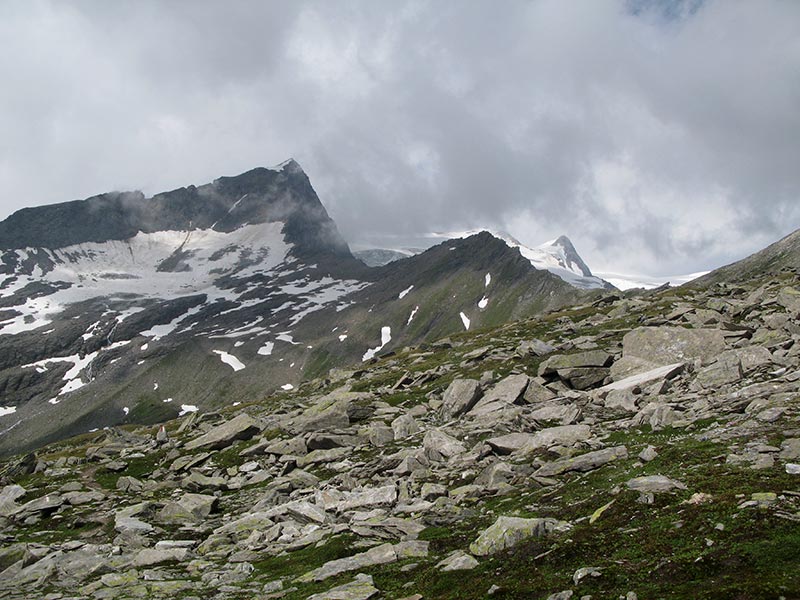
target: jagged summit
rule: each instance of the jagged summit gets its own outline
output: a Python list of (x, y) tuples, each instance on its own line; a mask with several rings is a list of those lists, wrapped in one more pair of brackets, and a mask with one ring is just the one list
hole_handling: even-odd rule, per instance
[(293, 158), (273, 168), (256, 168), (236, 176), (222, 177), (207, 185), (182, 187), (147, 198), (140, 192), (112, 192), (81, 200), (19, 210), (0, 223), (0, 249), (36, 248), (57, 249), (88, 243), (128, 240), (140, 233), (148, 234), (157, 232), (211, 230), (228, 233), (249, 225), (283, 222), (286, 239), (294, 245), (294, 255), (313, 256), (321, 253), (350, 257), (349, 249), (316, 194), (306, 174)]
[(580, 271), (585, 277), (594, 277), (590, 269), (583, 260), (578, 253), (570, 239), (565, 235), (561, 235), (549, 245), (556, 247), (560, 247), (564, 252), (565, 263), (572, 269)]

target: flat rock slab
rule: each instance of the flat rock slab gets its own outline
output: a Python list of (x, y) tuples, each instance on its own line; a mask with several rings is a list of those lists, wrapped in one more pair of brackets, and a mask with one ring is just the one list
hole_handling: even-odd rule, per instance
[(327, 591), (309, 596), (308, 600), (368, 600), (377, 596), (380, 592), (374, 585), (372, 577), (365, 574), (358, 574), (352, 582), (333, 588)]
[(488, 556), (514, 546), (529, 538), (542, 537), (553, 532), (566, 531), (572, 527), (569, 523), (550, 518), (525, 518), (501, 516), (495, 523), (481, 533), (479, 537), (470, 545), (470, 552), (476, 556)]
[(601, 397), (611, 391), (631, 389), (656, 380), (673, 378), (683, 370), (684, 362), (678, 362), (659, 367), (640, 373), (632, 375), (620, 380), (599, 388), (597, 392)]
[(589, 351), (565, 355), (556, 355), (552, 356), (539, 365), (538, 375), (541, 377), (555, 374), (561, 371), (572, 369), (601, 368), (610, 366), (613, 361), (613, 357), (609, 354), (601, 350), (593, 350)]
[(428, 555), (428, 542), (410, 541), (408, 542), (401, 542), (395, 545), (388, 543), (377, 546), (353, 556), (327, 562), (323, 566), (313, 570), (299, 577), (296, 581), (301, 582), (322, 581), (331, 577), (350, 571), (367, 568), (375, 565), (392, 563), (405, 558), (420, 558)]
[(205, 434), (187, 443), (185, 447), (189, 450), (200, 449), (221, 449), (231, 445), (234, 441), (251, 439), (255, 435), (260, 432), (261, 428), (257, 421), (248, 415), (243, 413), (233, 419), (214, 428)]
[(687, 489), (685, 485), (678, 481), (674, 480), (662, 475), (653, 475), (634, 478), (626, 482), (628, 489), (644, 493), (667, 493), (676, 490), (683, 490)]
[(522, 374), (515, 374), (506, 377), (500, 381), (484, 395), (481, 399), (475, 406), (476, 408), (496, 402), (502, 402), (508, 404), (513, 404), (522, 397), (529, 383), (529, 376)]
[(608, 463), (620, 459), (627, 458), (628, 452), (626, 446), (617, 446), (587, 453), (574, 457), (545, 464), (536, 471), (535, 475), (541, 477), (550, 477), (572, 471), (586, 472), (595, 469)]

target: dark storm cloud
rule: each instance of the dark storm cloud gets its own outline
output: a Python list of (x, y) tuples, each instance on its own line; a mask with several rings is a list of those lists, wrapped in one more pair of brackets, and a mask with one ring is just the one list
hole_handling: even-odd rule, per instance
[(0, 10), (4, 51), (0, 58), (0, 217), (24, 206), (67, 200), (115, 189), (142, 189), (148, 194), (295, 157), (302, 164), (330, 212), (349, 239), (486, 226), (503, 228), (532, 245), (566, 232), (593, 268), (665, 273), (696, 270), (733, 260), (800, 226), (800, 4), (792, 0), (746, 1), (648, 0), (397, 2), (348, 2), (24, 2), (4, 4)]

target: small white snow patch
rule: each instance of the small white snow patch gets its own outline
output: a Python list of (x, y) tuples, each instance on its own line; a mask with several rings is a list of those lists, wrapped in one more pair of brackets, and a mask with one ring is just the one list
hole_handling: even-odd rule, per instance
[(123, 407), (123, 409), (122, 409), (125, 415), (128, 415), (130, 410), (129, 407)]
[(285, 391), (289, 391), (293, 389), (294, 389), (294, 386), (292, 384), (288, 384), (288, 383), (281, 386), (281, 389)]
[(153, 390), (155, 391), (159, 389), (159, 386), (158, 382), (154, 382)]
[(391, 327), (387, 326), (383, 326), (381, 330), (381, 344), (377, 347), (373, 349), (368, 349), (362, 357), (362, 361), (367, 361), (374, 357), (376, 353), (380, 351), (383, 347), (391, 341)]
[(231, 405), (234, 407), (241, 405), (241, 402), (237, 401), (238, 402), (235, 402)]
[(163, 403), (171, 403), (173, 400), (172, 396), (167, 398), (163, 399)]
[(348, 335), (346, 334), (341, 334), (343, 335), (339, 335), (338, 338), (340, 342), (344, 342), (347, 339)]
[(0, 406), (0, 417), (12, 414), (16, 412), (16, 407), (10, 406), (4, 407)]
[(145, 343), (140, 346), (140, 350), (143, 351), (147, 350), (149, 345), (148, 343)]
[(213, 350), (214, 353), (219, 355), (222, 362), (230, 366), (234, 371), (238, 371), (244, 369), (245, 365), (236, 357), (226, 352), (218, 350)]
[(460, 317), (464, 326), (466, 330), (469, 330), (471, 321), (470, 320), (464, 312), (460, 312)]
[(52, 398), (48, 400), (48, 403), (55, 405), (59, 403), (60, 401), (61, 400), (56, 397), (56, 398)]
[(287, 333), (289, 332), (284, 332), (276, 336), (277, 340), (286, 342), (295, 345), (299, 345), (299, 342), (295, 342), (292, 336)]
[(490, 273), (486, 273), (485, 278), (485, 287), (487, 287), (490, 285), (492, 278), (491, 274)]
[(414, 287), (414, 285), (412, 285), (407, 288), (399, 293), (398, 297), (399, 299), (403, 299)]
[(181, 411), (180, 411), (178, 416), (182, 416), (189, 413), (196, 412), (198, 411), (198, 407), (194, 405), (182, 404), (181, 407)]
[(488, 305), (488, 299), (485, 295), (478, 303), (478, 307), (481, 309), (485, 309)]
[(419, 309), (419, 306), (416, 306), (412, 311), (407, 321), (407, 326), (410, 325), (412, 321)]
[(265, 356), (271, 355), (274, 347), (274, 342), (266, 342), (263, 346), (258, 349), (257, 354)]
[(242, 341), (238, 341), (234, 343), (234, 347), (240, 347), (246, 343)]

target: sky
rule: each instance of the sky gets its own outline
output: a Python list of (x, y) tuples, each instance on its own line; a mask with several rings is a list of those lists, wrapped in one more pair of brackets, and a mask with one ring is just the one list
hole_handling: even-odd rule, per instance
[(0, 3), (0, 219), (21, 208), (82, 198), (107, 191), (139, 189), (150, 194), (274, 164), (293, 156), (302, 166), (347, 240), (385, 245), (408, 235), (483, 227), (505, 230), (530, 246), (566, 233), (593, 270), (658, 275), (704, 270), (737, 260), (800, 227), (800, 3), (796, 0), (496, 0), (148, 1), (138, 2), (13, 0)]

